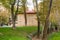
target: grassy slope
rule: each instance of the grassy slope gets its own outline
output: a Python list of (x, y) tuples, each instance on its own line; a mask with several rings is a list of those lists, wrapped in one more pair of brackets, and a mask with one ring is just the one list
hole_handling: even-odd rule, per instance
[(50, 34), (48, 38), (48, 40), (60, 40), (60, 32), (55, 33), (57, 32)]
[(14, 31), (12, 28), (0, 28), (0, 40), (29, 40), (25, 37), (30, 33), (36, 31), (38, 29), (35, 27), (18, 27), (20, 28), (16, 28)]
[[(14, 30), (11, 28), (0, 28), (0, 40), (28, 40), (26, 36), (32, 32), (36, 31), (37, 29), (37, 27), (32, 27), (34, 26), (30, 27), (21, 27), (17, 28)], [(60, 32), (55, 33), (57, 32), (50, 34), (48, 38), (48, 40), (60, 40)]]

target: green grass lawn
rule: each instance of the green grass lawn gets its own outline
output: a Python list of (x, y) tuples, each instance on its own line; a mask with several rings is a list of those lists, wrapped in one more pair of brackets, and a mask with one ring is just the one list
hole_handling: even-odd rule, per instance
[[(36, 31), (37, 29), (37, 27), (30, 26), (32, 27), (29, 26), (27, 27), (17, 27), (14, 31), (13, 29), (9, 27), (8, 29), (8, 27), (0, 28), (0, 40), (28, 40), (27, 35), (29, 35), (31, 33)], [(50, 34), (48, 38), (48, 40), (60, 40), (60, 32), (57, 32)]]
[(48, 38), (48, 40), (60, 40), (60, 32), (57, 32), (50, 34)]
[(36, 31), (37, 29), (37, 27), (32, 27), (34, 26), (30, 27), (19, 27), (14, 30), (11, 28), (6, 27), (4, 28), (0, 28), (0, 40), (28, 40), (27, 35), (31, 33), (32, 32)]

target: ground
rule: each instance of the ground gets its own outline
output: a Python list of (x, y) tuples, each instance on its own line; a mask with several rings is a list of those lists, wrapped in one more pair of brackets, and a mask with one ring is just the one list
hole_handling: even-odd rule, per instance
[(28, 35), (32, 32), (36, 31), (37, 29), (38, 28), (31, 26), (33, 27), (21, 27), (17, 28), (14, 30), (11, 28), (0, 28), (0, 40), (28, 40), (27, 35)]
[(60, 32), (53, 32), (53, 33), (49, 35), (48, 40), (60, 40)]
[[(0, 28), (0, 40), (29, 40), (29, 38), (27, 38), (27, 34), (28, 35), (31, 33), (36, 31), (37, 29), (37, 27), (32, 26), (30, 27), (19, 27), (14, 30), (13, 29), (9, 27), (8, 29), (8, 27)], [(60, 32), (55, 32), (53, 33), (48, 36), (48, 40), (60, 40)], [(35, 38), (32, 39), (35, 40)]]

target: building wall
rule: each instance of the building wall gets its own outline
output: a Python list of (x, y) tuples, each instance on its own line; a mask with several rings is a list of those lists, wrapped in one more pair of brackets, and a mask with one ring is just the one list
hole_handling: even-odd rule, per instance
[[(27, 25), (30, 26), (36, 26), (37, 24), (37, 19), (36, 14), (27, 14)], [(25, 26), (24, 14), (19, 14), (17, 18), (16, 25), (17, 26)]]

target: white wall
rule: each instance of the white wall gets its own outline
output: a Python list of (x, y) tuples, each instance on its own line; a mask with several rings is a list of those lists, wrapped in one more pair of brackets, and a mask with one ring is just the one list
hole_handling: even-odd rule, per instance
[[(37, 25), (37, 21), (36, 14), (27, 14), (27, 25), (30, 26), (36, 26)], [(17, 26), (25, 26), (24, 14), (19, 14), (17, 18), (16, 25)]]

